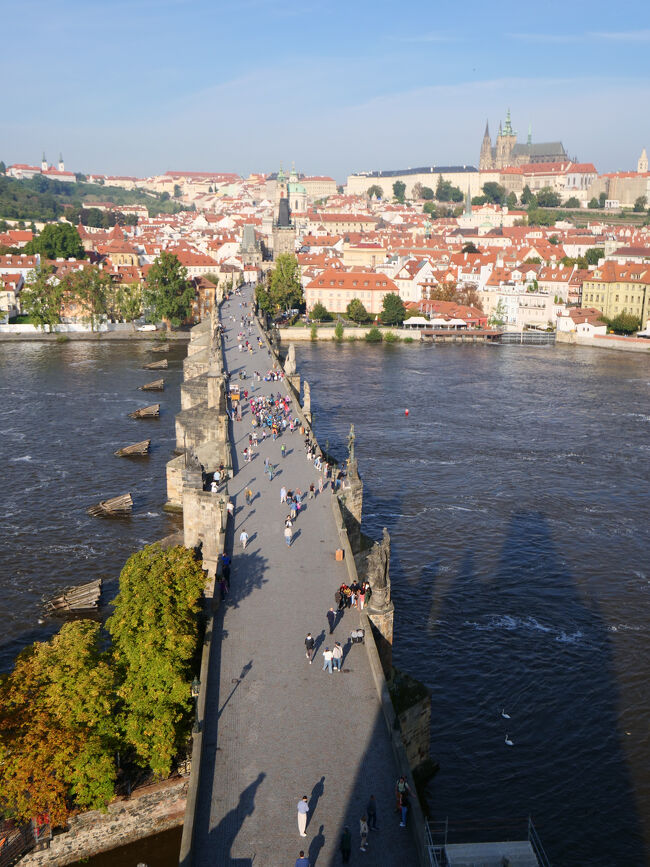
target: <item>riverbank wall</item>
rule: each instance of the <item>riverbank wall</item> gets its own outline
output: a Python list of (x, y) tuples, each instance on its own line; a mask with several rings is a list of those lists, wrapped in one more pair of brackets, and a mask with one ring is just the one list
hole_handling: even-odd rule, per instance
[(558, 332), (556, 337), (557, 343), (563, 343), (572, 345), (589, 347), (599, 349), (614, 350), (650, 354), (650, 340), (642, 338), (629, 337), (609, 334), (605, 335), (584, 336), (571, 332)]
[(58, 326), (56, 331), (52, 333), (42, 331), (31, 326), (17, 326), (7, 325), (0, 327), (0, 342), (54, 342), (81, 341), (104, 342), (108, 341), (143, 342), (159, 342), (166, 340), (176, 343), (187, 343), (190, 339), (190, 332), (184, 331), (134, 331), (130, 328), (117, 330), (105, 330), (91, 331), (87, 329), (71, 326)]
[[(278, 328), (279, 340), (284, 344), (295, 342), (311, 341), (315, 340), (322, 341), (331, 341), (335, 339), (333, 326), (318, 326), (316, 330), (316, 338), (312, 337), (311, 327)], [(365, 336), (369, 333), (373, 326), (363, 326), (361, 327), (344, 327), (342, 337), (343, 341), (360, 340), (365, 340)], [(416, 342), (421, 341), (421, 335), (418, 329), (402, 328), (383, 328), (379, 329), (384, 334), (391, 332), (400, 339), (411, 338)]]
[(109, 805), (106, 812), (88, 811), (69, 818), (69, 829), (51, 840), (49, 848), (31, 852), (20, 860), (21, 867), (65, 867), (93, 856), (182, 825), (185, 812), (189, 780), (185, 777), (171, 779), (161, 783), (136, 790), (130, 798), (118, 798)]

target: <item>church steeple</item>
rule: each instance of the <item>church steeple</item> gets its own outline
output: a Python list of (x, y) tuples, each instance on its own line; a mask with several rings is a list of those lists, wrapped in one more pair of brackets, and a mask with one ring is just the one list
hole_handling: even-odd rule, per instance
[(648, 172), (648, 158), (646, 153), (646, 149), (644, 148), (638, 161), (637, 168), (637, 174), (644, 174)]
[(46, 172), (48, 168), (45, 152), (43, 152), (41, 166), (41, 170), (42, 172)]
[(479, 164), (479, 170), (490, 170), (492, 167), (492, 148), (488, 122), (486, 119), (486, 127), (480, 151)]

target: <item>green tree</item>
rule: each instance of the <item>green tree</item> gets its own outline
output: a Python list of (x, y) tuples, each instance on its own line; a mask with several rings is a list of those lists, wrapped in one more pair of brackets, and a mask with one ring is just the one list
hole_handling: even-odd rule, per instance
[(421, 186), (420, 194), (421, 198), (426, 201), (430, 201), (434, 199), (434, 193), (433, 189), (427, 186)]
[(275, 268), (268, 274), (268, 293), (271, 306), (271, 312), (276, 313), (291, 309), (299, 309), (304, 302), (302, 287), (300, 281), (299, 265), (295, 256), (287, 253), (279, 255), (276, 261)]
[(599, 201), (596, 197), (592, 197), (588, 203), (588, 208), (591, 209), (595, 209), (599, 208)]
[(580, 202), (578, 198), (574, 196), (568, 198), (566, 202), (564, 203), (564, 207), (573, 209), (580, 208)]
[(182, 194), (182, 192), (181, 188), (179, 184), (175, 184), (173, 190), (174, 198), (180, 198)]
[(647, 208), (648, 199), (646, 195), (642, 195), (637, 197), (635, 201), (633, 211), (639, 213), (637, 212), (642, 212)]
[(630, 313), (624, 311), (611, 319), (605, 319), (608, 325), (615, 333), (625, 335), (632, 334), (639, 330), (641, 322), (639, 318)]
[(6, 175), (6, 165), (4, 161), (0, 160), (0, 174), (4, 175), (5, 173)]
[(26, 820), (39, 813), (49, 812), (52, 825), (63, 825), (72, 806), (83, 809), (102, 809), (113, 798), (116, 773), (113, 755), (118, 740), (114, 718), (115, 683), (109, 655), (101, 648), (100, 624), (85, 620), (63, 625), (59, 633), (48, 642), (34, 644), (19, 655), (12, 672), (0, 679), (0, 788), (4, 803), (18, 819)]
[(424, 203), (423, 208), (423, 212), (429, 215), (435, 219), (437, 215), (437, 208), (434, 202), (429, 200)]
[(340, 343), (343, 339), (344, 333), (344, 328), (343, 324), (339, 318), (336, 324), (334, 331), (334, 340)]
[(144, 296), (145, 307), (149, 309), (151, 317), (164, 321), (168, 332), (172, 325), (177, 327), (189, 316), (195, 293), (194, 288), (187, 278), (187, 269), (183, 266), (175, 255), (163, 250), (151, 266), (146, 277)]
[(558, 207), (561, 202), (560, 196), (548, 186), (541, 189), (537, 194), (537, 202), (540, 207)]
[(141, 316), (143, 311), (143, 295), (141, 285), (135, 282), (129, 285), (121, 285), (118, 289), (115, 296), (115, 311), (118, 317), (122, 319), (126, 322), (131, 322), (135, 331), (135, 320)]
[(109, 275), (94, 265), (71, 273), (64, 282), (64, 288), (84, 311), (83, 319), (89, 323), (93, 332), (99, 320), (107, 311), (107, 301), (113, 287), (112, 280)]
[(604, 248), (594, 247), (592, 248), (588, 248), (585, 252), (585, 258), (588, 265), (597, 265), (600, 259), (604, 258)]
[(376, 184), (372, 184), (368, 189), (367, 192), (367, 197), (370, 198), (383, 199), (383, 191), (382, 187)]
[(378, 327), (374, 326), (365, 334), (365, 340), (369, 343), (377, 343), (382, 342), (383, 337), (381, 332)]
[(403, 302), (398, 293), (387, 293), (383, 299), (383, 308), (381, 314), (381, 320), (384, 325), (397, 325), (402, 323), (406, 315), (406, 310)]
[(61, 322), (61, 313), (64, 288), (59, 279), (54, 276), (54, 267), (42, 265), (39, 269), (31, 272), (20, 295), (22, 310), (30, 316), (35, 325), (44, 329), (46, 325), (51, 333), (54, 326)]
[(318, 337), (318, 329), (316, 324), (312, 323), (310, 330), (310, 340), (313, 341), (317, 341)]
[(521, 204), (527, 206), (530, 202), (530, 201), (533, 196), (529, 186), (525, 184), (521, 197)]
[(170, 196), (168, 192), (164, 191), (160, 196), (160, 201), (162, 202), (166, 202), (170, 200)]
[(512, 191), (507, 195), (505, 203), (509, 210), (513, 210), (516, 209), (518, 203), (516, 194)]
[(59, 258), (66, 258), (82, 259), (86, 256), (78, 233), (75, 227), (67, 223), (52, 223), (45, 226), (40, 234), (26, 245), (24, 249), (26, 253), (31, 254), (38, 253), (44, 258), (53, 260)]
[(321, 302), (317, 302), (313, 307), (310, 313), (310, 319), (318, 321), (331, 321), (332, 316), (327, 309)]
[(126, 742), (133, 748), (142, 765), (162, 777), (169, 774), (173, 760), (185, 742), (191, 721), (190, 681), (198, 653), (200, 600), (205, 580), (201, 565), (194, 552), (181, 546), (163, 550), (155, 546), (149, 546), (130, 556), (121, 573), (118, 597), (111, 603), (115, 611), (106, 623), (112, 639), (114, 657), (120, 682), (118, 722)]
[(473, 242), (470, 241), (463, 246), (461, 250), (462, 253), (476, 254), (480, 254), (480, 251)]
[(506, 305), (503, 299), (499, 299), (496, 308), (488, 320), (488, 324), (492, 326), (501, 326), (505, 325), (506, 321), (507, 310)]
[(463, 201), (464, 197), (463, 193), (459, 188), (452, 185), (451, 182), (443, 180), (441, 174), (438, 178), (435, 195), (436, 199), (440, 202), (459, 202)]
[(396, 181), (392, 186), (394, 197), (398, 202), (403, 203), (405, 199), (406, 184), (402, 181)]
[(362, 302), (357, 298), (353, 298), (347, 306), (346, 312), (349, 319), (357, 323), (368, 322), (369, 316), (368, 312)]
[(75, 174), (75, 178), (76, 182), (80, 183), (84, 183), (87, 182), (87, 176), (84, 174), (80, 172), (76, 172)]
[(495, 182), (486, 182), (482, 188), (483, 192), (489, 202), (495, 204), (504, 205), (506, 198), (506, 190), (504, 186)]
[(487, 197), (484, 195), (480, 195), (478, 196), (473, 196), (471, 200), (472, 205), (480, 206), (484, 205), (487, 201)]
[(599, 208), (603, 209), (605, 207), (605, 203), (607, 198), (607, 196), (605, 192), (601, 192), (599, 195), (598, 200), (599, 204)]
[(549, 210), (542, 210), (535, 207), (530, 203), (528, 211), (528, 225), (549, 226), (554, 224), (558, 217), (557, 212)]
[(557, 235), (553, 235), (548, 238), (550, 244), (556, 247), (559, 243), (559, 238)]

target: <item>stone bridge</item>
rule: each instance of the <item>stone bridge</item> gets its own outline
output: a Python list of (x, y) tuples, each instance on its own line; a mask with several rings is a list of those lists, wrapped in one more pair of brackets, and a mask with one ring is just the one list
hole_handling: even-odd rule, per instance
[[(206, 600), (207, 629), (202, 661), (196, 732), (181, 855), (182, 867), (277, 867), (294, 864), (301, 848), (317, 867), (341, 863), (339, 845), (345, 824), (352, 832), (353, 864), (383, 865), (423, 863), (424, 831), (421, 812), (414, 797), (407, 827), (401, 828), (395, 809), (395, 781), (401, 773), (409, 774), (407, 755), (395, 721), (382, 666), (389, 666), (392, 638), (388, 541), (376, 545), (369, 560), (359, 554), (362, 488), (351, 449), (347, 481), (337, 496), (328, 485), (318, 494), (319, 473), (308, 459), (300, 430), (261, 442), (249, 463), (241, 456), (252, 431), (250, 409), (242, 399), (243, 420), (230, 420), (226, 372), (254, 396), (287, 393), (307, 435), (311, 433), (310, 388), (303, 382), (304, 406), (300, 404), (300, 378), (290, 360), (285, 381), (255, 382), (251, 374), (279, 368), (279, 359), (256, 320), (250, 337), (240, 320), (251, 312), (251, 288), (222, 303), (219, 314), (226, 333), (220, 336), (217, 319), (196, 325), (185, 361), (182, 408), (175, 425), (179, 456), (167, 465), (168, 505), (183, 512), (185, 545), (200, 548), (207, 573)], [(357, 567), (366, 568), (375, 587), (371, 615), (376, 642), (366, 612), (348, 609), (330, 635), (327, 614), (339, 584), (355, 579)], [(281, 487), (307, 492), (313, 482), (317, 492), (298, 513), (291, 547), (287, 547), (283, 534), (287, 505), (280, 502)], [(359, 823), (371, 795), (376, 798), (379, 830), (370, 832), (368, 851), (360, 853)], [(338, 640), (346, 651), (341, 674), (322, 671), (323, 650)], [(229, 593), (219, 605), (214, 581), (220, 578), (224, 551), (232, 556)], [(215, 494), (206, 489), (205, 478), (222, 464), (228, 469), (229, 480)], [(297, 802), (306, 794), (310, 809), (305, 838), (298, 836)], [(307, 662), (303, 641), (309, 631), (318, 645), (312, 666)], [(253, 354), (239, 350), (237, 336), (242, 330), (256, 348)], [(360, 627), (366, 630), (365, 645), (350, 643), (350, 632)], [(271, 481), (265, 472), (266, 458), (277, 468)], [(250, 537), (244, 550), (238, 540), (243, 529)], [(253, 491), (252, 502), (246, 503), (245, 489)], [(335, 559), (336, 549), (344, 550), (344, 560)], [(235, 509), (228, 518), (228, 501)]]

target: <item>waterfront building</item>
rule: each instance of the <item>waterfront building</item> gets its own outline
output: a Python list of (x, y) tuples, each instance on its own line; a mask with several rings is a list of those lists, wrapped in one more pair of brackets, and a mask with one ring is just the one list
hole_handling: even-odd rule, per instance
[(318, 301), (332, 313), (344, 313), (352, 299), (359, 299), (369, 313), (375, 315), (382, 312), (384, 296), (390, 293), (399, 294), (396, 283), (384, 274), (357, 269), (344, 272), (334, 269), (327, 269), (307, 285), (305, 289), (306, 306), (308, 313)]
[(644, 324), (650, 315), (650, 267), (636, 263), (628, 264), (620, 264), (615, 261), (607, 260), (597, 267), (593, 275), (583, 282), (582, 297), (582, 309), (595, 306), (608, 318), (613, 318), (622, 313), (629, 313), (639, 318)]

